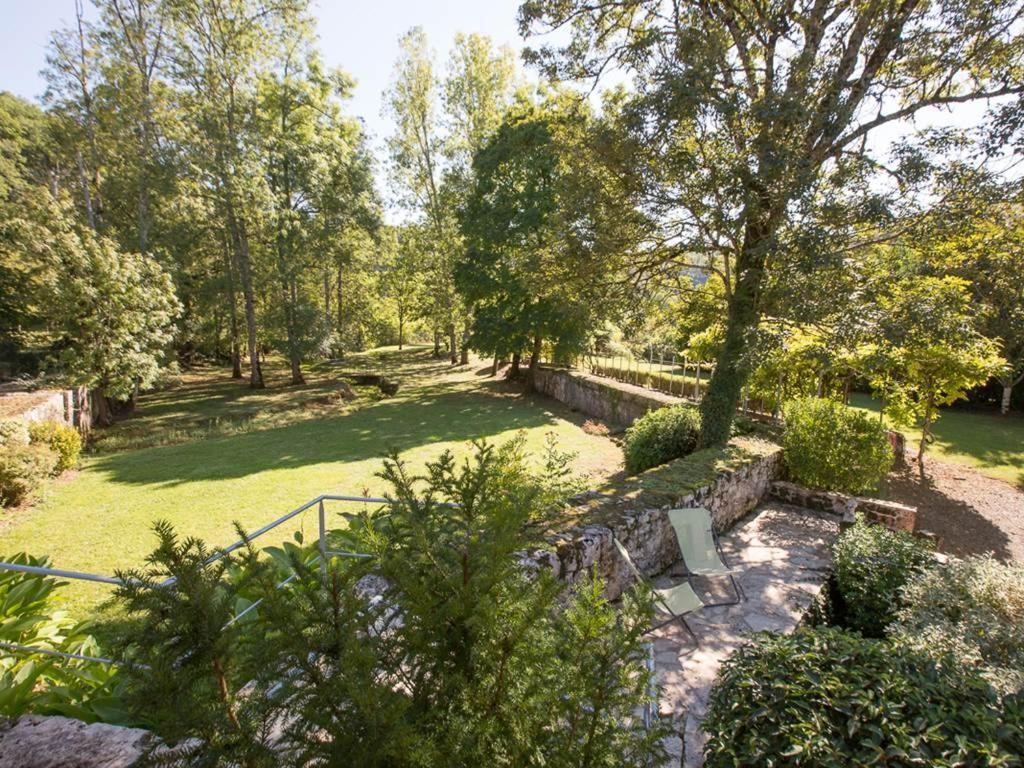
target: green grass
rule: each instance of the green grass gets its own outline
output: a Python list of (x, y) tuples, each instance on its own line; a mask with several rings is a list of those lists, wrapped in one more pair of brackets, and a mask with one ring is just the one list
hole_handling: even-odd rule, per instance
[[(205, 371), (174, 390), (143, 397), (137, 414), (112, 429), (99, 446), (150, 443), (152, 447), (87, 454), (76, 477), (56, 481), (36, 508), (9, 513), (8, 525), (0, 535), (0, 552), (49, 555), (54, 566), (103, 574), (140, 564), (155, 542), (150, 526), (158, 519), (170, 520), (179, 531), (222, 546), (235, 540), (234, 521), (251, 531), (322, 493), (378, 494), (386, 489), (377, 476), (383, 455), (394, 448), (416, 469), (449, 448), (464, 454), (471, 439), (506, 440), (523, 430), (529, 447), (538, 453), (548, 432), (556, 433), (560, 449), (579, 452), (579, 471), (596, 475), (595, 484), (619, 468), (622, 453), (610, 439), (587, 434), (580, 427), (582, 420), (554, 401), (527, 398), (513, 393), (503, 384), (469, 372), (451, 376), (447, 364), (432, 360), (423, 349), (398, 353), (392, 350), (363, 357), (358, 364), (379, 367), (404, 384), (395, 398), (375, 399), (364, 392), (355, 406), (320, 403), (335, 381), (340, 369), (320, 367), (306, 387), (284, 387), (279, 369), (272, 372), (270, 389), (254, 393), (219, 369)], [(81, 615), (109, 593), (104, 586), (76, 582), (63, 591), (75, 615)], [(318, 527), (314, 510), (267, 535), (260, 543), (275, 544), (300, 528), (310, 537)], [(203, 431), (212, 418), (221, 426)], [(334, 511), (355, 511), (338, 504)]]
[[(928, 455), (977, 468), (983, 474), (1024, 488), (1024, 417), (1013, 413), (1007, 416), (956, 409), (944, 409), (934, 428), (935, 442), (929, 445), (926, 455), (926, 466)], [(850, 404), (878, 413), (880, 404), (877, 400), (862, 394), (853, 394)], [(921, 434), (919, 429), (903, 429), (908, 441), (916, 450)]]

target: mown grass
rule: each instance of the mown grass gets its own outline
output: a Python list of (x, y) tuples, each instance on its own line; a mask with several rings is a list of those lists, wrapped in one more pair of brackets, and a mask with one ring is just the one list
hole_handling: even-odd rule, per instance
[[(608, 438), (584, 433), (581, 418), (555, 402), (515, 394), (502, 383), (468, 373), (452, 376), (446, 363), (433, 360), (425, 350), (386, 350), (355, 359), (362, 368), (378, 367), (403, 383), (397, 397), (382, 399), (365, 394), (353, 405), (306, 404), (329, 393), (347, 367), (323, 366), (312, 374), (306, 387), (283, 387), (281, 370), (271, 363), (268, 390), (254, 392), (219, 368), (201, 372), (176, 389), (142, 397), (137, 414), (118, 425), (84, 459), (76, 477), (58, 480), (34, 509), (11, 512), (0, 538), (0, 555), (23, 551), (50, 556), (54, 566), (103, 574), (138, 565), (153, 546), (152, 524), (159, 519), (170, 520), (180, 532), (223, 546), (235, 540), (234, 522), (251, 531), (320, 494), (380, 494), (386, 487), (376, 475), (387, 452), (394, 449), (416, 470), (448, 449), (465, 456), (473, 439), (507, 440), (522, 430), (531, 454), (540, 456), (547, 433), (555, 433), (560, 449), (579, 453), (578, 471), (594, 474), (594, 484), (621, 467), (621, 450)], [(108, 592), (103, 586), (76, 582), (63, 591), (76, 616), (94, 607)], [(276, 543), (298, 530), (315, 536), (317, 515), (311, 510), (266, 536), (266, 544)], [(107, 451), (106, 445), (135, 445), (131, 450)], [(223, 433), (203, 425), (212, 419), (218, 419)], [(354, 511), (338, 504), (330, 512)]]
[[(929, 455), (945, 460), (975, 467), (983, 474), (1024, 488), (1024, 416), (1018, 413), (1003, 415), (951, 408), (943, 410), (934, 427), (935, 442), (927, 447), (926, 462)], [(851, 405), (879, 413), (880, 402), (864, 394), (853, 394), (851, 398)], [(920, 429), (902, 429), (910, 444), (916, 450), (921, 436)]]

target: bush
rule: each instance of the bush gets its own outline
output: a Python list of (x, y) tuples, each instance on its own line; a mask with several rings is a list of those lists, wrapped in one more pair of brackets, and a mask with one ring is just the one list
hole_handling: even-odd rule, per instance
[(698, 410), (689, 406), (672, 406), (649, 411), (626, 430), (624, 451), (626, 471), (635, 474), (691, 453), (696, 447), (700, 431), (700, 419)]
[(995, 688), (1005, 692), (1024, 691), (1024, 566), (1017, 564), (1001, 564), (990, 556), (951, 561), (946, 567), (936, 568), (913, 575), (902, 591), (903, 605), (889, 633), (907, 644), (934, 655), (951, 655), (960, 663), (977, 668)]
[(902, 605), (901, 590), (911, 577), (934, 565), (931, 549), (928, 543), (905, 532), (895, 532), (878, 525), (869, 525), (859, 518), (856, 524), (842, 533), (832, 545), (834, 583), (838, 605), (832, 605), (833, 621), (849, 629), (856, 630), (869, 637), (882, 637), (888, 624), (892, 622)]
[[(131, 571), (115, 595), (128, 617), (128, 702), (162, 735), (180, 744), (175, 752), (187, 766), (360, 766), (364, 768), (427, 768), (447, 766), (646, 766), (664, 763), (665, 724), (644, 728), (640, 714), (650, 698), (645, 634), (652, 608), (648, 594), (627, 594), (620, 609), (604, 599), (599, 578), (570, 592), (546, 570), (526, 572), (520, 553), (543, 540), (543, 526), (529, 525), (553, 513), (552, 495), (565, 485), (563, 454), (549, 455), (542, 469), (531, 470), (520, 439), (497, 448), (479, 443), (473, 455), (458, 462), (447, 452), (416, 476), (395, 456), (380, 475), (391, 486), (391, 505), (350, 515), (347, 528), (331, 532), (333, 545), (370, 558), (332, 557), (321, 570), (314, 547), (288, 544), (265, 557), (247, 547), (206, 565), (213, 551), (194, 538), (178, 538), (167, 523), (157, 526), (160, 543), (144, 570)], [(241, 622), (232, 620), (239, 610), (257, 605)], [(157, 588), (169, 575), (177, 578), (174, 588)], [(282, 567), (291, 571), (288, 587), (282, 589)]]
[(707, 768), (766, 766), (973, 766), (1016, 765), (1015, 757), (1024, 751), (1024, 719), (1018, 702), (1010, 701), (1005, 711), (995, 691), (977, 675), (962, 675), (936, 665), (927, 655), (886, 640), (872, 640), (834, 628), (802, 629), (791, 635), (761, 635), (754, 643), (744, 646), (723, 663), (711, 694), (708, 715), (702, 725), (709, 738), (705, 751)]
[(0, 420), (0, 448), (10, 445), (28, 445), (30, 441), (29, 431), (27, 425), (23, 422), (19, 420)]
[(883, 425), (867, 414), (834, 401), (818, 398), (803, 398), (791, 401), (786, 405), (783, 444), (787, 466), (794, 481), (811, 487), (853, 493), (860, 493), (876, 489), (892, 467), (894, 456)]
[(57, 454), (48, 447), (43, 445), (9, 444), (0, 448), (0, 507), (17, 506), (31, 499), (44, 480), (53, 474), (59, 460)]
[(80, 433), (72, 427), (52, 421), (30, 423), (29, 432), (32, 443), (48, 446), (52, 450), (58, 455), (58, 462), (55, 470), (58, 474), (76, 466), (82, 447), (82, 441)]
[[(0, 656), (0, 715), (13, 718), (28, 712), (62, 715), (88, 721), (123, 722), (124, 712), (119, 703), (115, 668), (101, 663), (21, 651), (14, 653), (5, 650)], [(86, 625), (76, 623), (58, 608), (55, 593), (64, 583), (42, 575), (0, 570), (0, 642), (91, 656), (100, 656), (101, 652)], [(49, 561), (19, 553), (12, 556), (0, 556), (3, 561), (45, 568)]]

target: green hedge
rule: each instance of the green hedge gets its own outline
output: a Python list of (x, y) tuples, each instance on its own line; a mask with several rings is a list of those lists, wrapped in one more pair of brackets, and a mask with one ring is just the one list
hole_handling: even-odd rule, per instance
[(700, 432), (700, 413), (692, 406), (670, 406), (649, 411), (626, 430), (624, 450), (625, 466), (628, 473), (635, 474), (695, 451)]
[(790, 635), (760, 635), (754, 643), (743, 647), (723, 663), (711, 694), (708, 714), (702, 725), (709, 738), (705, 751), (707, 768), (748, 768), (754, 766), (918, 766), (1017, 766), (1024, 749), (1024, 714), (1017, 698), (1000, 701), (994, 690), (977, 675), (958, 674), (936, 665), (927, 655), (886, 640), (869, 639), (834, 628), (807, 628)]
[(832, 545), (834, 596), (838, 605), (832, 605), (833, 621), (870, 637), (882, 637), (903, 604), (900, 591), (912, 577), (934, 565), (931, 547), (927, 542), (904, 532), (895, 532), (879, 525), (868, 525), (862, 519), (841, 534)]
[(807, 486), (851, 493), (860, 493), (876, 489), (892, 467), (894, 456), (884, 426), (866, 413), (834, 401), (818, 398), (804, 398), (791, 401), (785, 406), (785, 428), (783, 438), (786, 463), (793, 481)]

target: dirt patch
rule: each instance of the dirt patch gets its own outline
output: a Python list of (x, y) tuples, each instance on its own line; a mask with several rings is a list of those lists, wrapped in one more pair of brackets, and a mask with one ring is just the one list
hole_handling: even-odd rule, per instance
[(971, 467), (930, 458), (926, 459), (927, 474), (924, 482), (920, 480), (916, 462), (908, 458), (907, 466), (891, 474), (887, 483), (886, 494), (888, 498), (918, 507), (918, 527), (938, 534), (944, 539), (943, 550), (961, 556), (991, 552), (999, 559), (1024, 562), (1024, 491), (1002, 481), (984, 476)]

